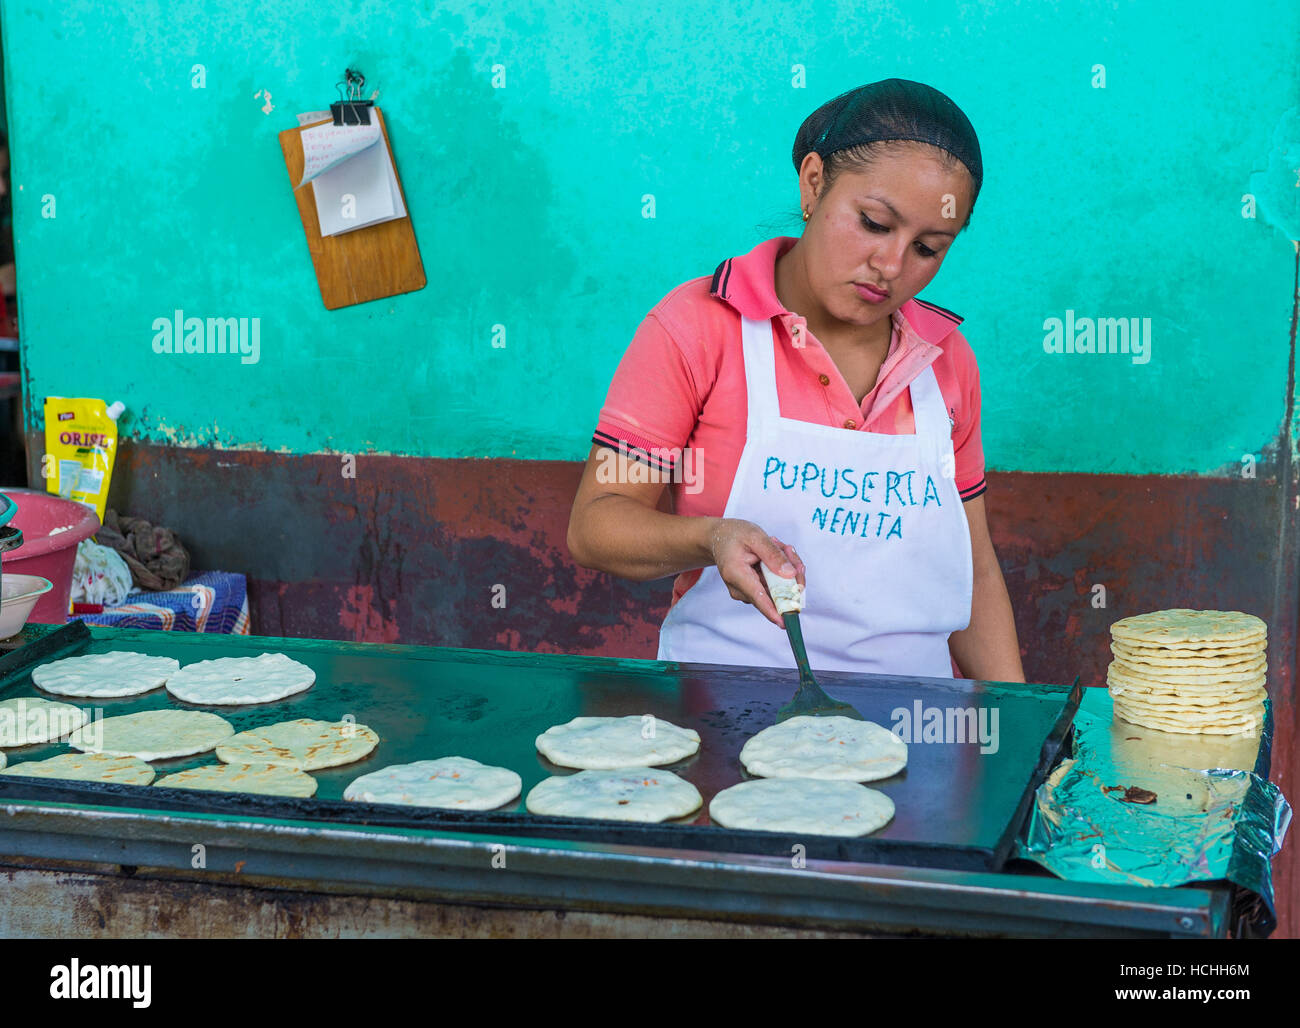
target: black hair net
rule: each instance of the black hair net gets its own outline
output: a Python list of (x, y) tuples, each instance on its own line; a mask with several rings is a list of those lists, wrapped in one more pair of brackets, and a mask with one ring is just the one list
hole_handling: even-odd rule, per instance
[(910, 80), (891, 78), (858, 87), (825, 103), (805, 120), (798, 131), (793, 150), (794, 167), (798, 170), (808, 152), (817, 152), (824, 160), (835, 152), (870, 142), (885, 141), (913, 141), (927, 143), (951, 153), (968, 169), (973, 179), (974, 195), (978, 194), (982, 180), (982, 159), (975, 130), (965, 115), (949, 97), (928, 85)]

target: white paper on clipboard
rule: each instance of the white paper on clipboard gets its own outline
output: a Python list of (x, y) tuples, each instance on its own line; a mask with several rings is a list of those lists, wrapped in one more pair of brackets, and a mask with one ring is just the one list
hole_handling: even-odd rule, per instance
[[(315, 124), (301, 132), (304, 157), (304, 173), (298, 189), (311, 182), (322, 237), (337, 235), (403, 217), (407, 214), (389, 151), (377, 120), (368, 126), (335, 126), (331, 121), (326, 124)], [(300, 125), (308, 124), (317, 117), (330, 118), (329, 112), (312, 112), (298, 115)]]
[(387, 146), (381, 143), (362, 152), (318, 176), (312, 183), (322, 237), (337, 235), (406, 216), (406, 211)]

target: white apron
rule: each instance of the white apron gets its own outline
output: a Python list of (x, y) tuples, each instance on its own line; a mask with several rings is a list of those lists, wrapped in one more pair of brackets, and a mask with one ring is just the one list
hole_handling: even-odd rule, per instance
[[(950, 420), (933, 369), (928, 367), (909, 385), (917, 433), (901, 435), (855, 431), (780, 417), (776, 384), (773, 323), (742, 318), (742, 339), (748, 401), (747, 435), (723, 517), (747, 519), (794, 548), (805, 563), (806, 597), (801, 623), (812, 669), (952, 678), (948, 635), (969, 625), (973, 578), (969, 526), (955, 482)], [(709, 566), (667, 614), (661, 629), (658, 660), (794, 668), (788, 637), (748, 603), (732, 599), (715, 566)]]

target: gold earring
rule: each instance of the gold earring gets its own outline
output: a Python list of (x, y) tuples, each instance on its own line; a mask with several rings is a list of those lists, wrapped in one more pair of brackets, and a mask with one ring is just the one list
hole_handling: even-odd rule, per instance
[(803, 214), (803, 219), (806, 223), (810, 217), (810, 212), (804, 209)]

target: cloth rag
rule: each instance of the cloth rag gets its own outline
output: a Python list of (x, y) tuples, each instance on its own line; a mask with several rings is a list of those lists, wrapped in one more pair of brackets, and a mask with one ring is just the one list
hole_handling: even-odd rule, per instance
[(155, 526), (142, 518), (120, 515), (112, 508), (107, 508), (103, 525), (95, 537), (98, 543), (109, 546), (121, 555), (130, 569), (135, 583), (142, 589), (148, 591), (170, 591), (183, 581), (189, 573), (190, 556), (174, 531), (162, 526)]

